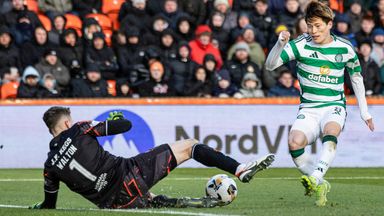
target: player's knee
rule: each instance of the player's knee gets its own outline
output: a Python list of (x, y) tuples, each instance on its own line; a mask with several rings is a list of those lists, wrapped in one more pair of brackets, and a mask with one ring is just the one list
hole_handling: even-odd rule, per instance
[(289, 145), (289, 149), (291, 150), (295, 150), (304, 148), (306, 143), (305, 142), (305, 137), (296, 135), (292, 136), (290, 136), (289, 139), (288, 143)]

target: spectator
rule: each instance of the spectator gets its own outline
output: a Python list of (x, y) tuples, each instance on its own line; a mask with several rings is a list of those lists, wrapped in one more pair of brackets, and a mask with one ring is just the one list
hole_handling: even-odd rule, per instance
[(299, 19), (298, 20), (295, 25), (295, 33), (294, 38), (296, 38), (303, 34), (303, 33), (307, 33), (308, 29), (307, 24), (304, 17), (303, 17)]
[(92, 42), (93, 34), (97, 32), (101, 32), (101, 28), (98, 22), (93, 18), (86, 18), (83, 22), (82, 39), (83, 37), (83, 45), (87, 48), (91, 46), (92, 46)]
[(218, 71), (216, 68), (217, 63), (214, 56), (211, 54), (207, 54), (204, 56), (203, 65), (203, 66), (206, 72), (207, 72), (207, 77), (212, 81), (210, 82), (214, 85), (218, 84), (216, 83), (217, 79), (216, 78)]
[(176, 59), (177, 53), (178, 53), (177, 48), (177, 43), (175, 39), (174, 33), (173, 33), (172, 29), (167, 29), (163, 31), (161, 35), (161, 43), (160, 47), (162, 54), (162, 56), (165, 64), (166, 63), (167, 64), (174, 59)]
[(212, 85), (211, 81), (208, 76), (207, 72), (203, 66), (198, 66), (195, 70), (193, 77), (189, 80), (185, 86), (184, 92), (185, 91), (185, 96), (197, 97), (201, 97), (210, 98), (212, 93)]
[(35, 27), (31, 22), (30, 16), (28, 13), (22, 12), (18, 14), (17, 23), (11, 26), (11, 30), (15, 38), (15, 41), (16, 45), (20, 46), (24, 43), (32, 40), (34, 32)]
[[(377, 3), (377, 0), (364, 0), (363, 2), (360, 0), (343, 0), (344, 5), (344, 9), (347, 10), (349, 10), (352, 4), (356, 2), (359, 2), (363, 8), (363, 12), (364, 11), (372, 10), (375, 4), (376, 1)], [(361, 4), (362, 3), (364, 4)]]
[(230, 76), (229, 71), (225, 69), (221, 69), (217, 74), (215, 82), (216, 84), (213, 89), (213, 96), (222, 98), (226, 98), (234, 96), (234, 94), (238, 91), (237, 87), (233, 84), (232, 84)]
[(127, 42), (125, 46), (121, 46), (117, 48), (117, 50), (118, 62), (120, 67), (121, 77), (129, 78), (129, 73), (135, 65), (141, 64), (142, 59), (145, 53), (145, 49), (142, 44), (140, 36), (140, 31), (137, 27), (133, 26), (132, 26), (128, 28), (127, 29), (125, 33), (127, 40)]
[(355, 0), (351, 5), (349, 10), (346, 13), (350, 20), (350, 24), (351, 32), (355, 33), (359, 31), (360, 29), (361, 24), (363, 16), (362, 5), (362, 4), (359, 0)]
[(232, 59), (225, 64), (225, 68), (229, 71), (231, 77), (232, 83), (236, 85), (237, 88), (240, 88), (243, 78), (246, 73), (255, 73), (259, 78), (262, 76), (261, 72), (259, 68), (255, 63), (251, 61), (249, 56), (250, 50), (248, 44), (244, 42), (237, 42), (234, 49), (235, 51), (233, 56)]
[(15, 46), (12, 34), (10, 30), (7, 26), (3, 25), (5, 26), (0, 26), (0, 70), (3, 70), (7, 68), (14, 67), (20, 70), (21, 69), (21, 65), (19, 57), (19, 49)]
[(14, 67), (10, 67), (8, 68), (4, 68), (0, 69), (0, 88), (1, 90), (1, 85), (7, 84), (8, 83), (12, 83), (18, 86), (20, 81), (20, 75), (18, 69)]
[(59, 14), (64, 14), (68, 12), (71, 12), (73, 7), (72, 6), (72, 1), (70, 0), (38, 0), (39, 9), (46, 15), (53, 20), (54, 17)]
[(84, 77), (83, 68), (83, 50), (84, 50), (80, 39), (79, 38), (76, 30), (72, 28), (71, 28), (64, 30), (63, 34), (61, 35), (59, 51), (58, 53), (59, 55), (60, 60), (61, 58), (63, 64), (69, 69), (71, 77), (74, 78), (80, 78)]
[(209, 21), (209, 27), (211, 28), (212, 32), (212, 40), (216, 40), (218, 44), (218, 47), (222, 54), (222, 58), (226, 54), (229, 47), (230, 38), (230, 34), (228, 30), (223, 29), (224, 19), (225, 21), (225, 16), (220, 12), (214, 12), (210, 18)]
[(298, 0), (286, 0), (285, 3), (285, 8), (283, 12), (279, 14), (278, 18), (278, 22), (287, 26), (290, 32), (293, 32), (295, 27), (295, 24), (300, 17), (304, 15), (302, 13), (300, 10), (299, 4)]
[(372, 41), (373, 39), (371, 58), (377, 63), (380, 68), (384, 66), (384, 28), (378, 28), (372, 31)]
[[(130, 14), (133, 7), (132, 4), (132, 0), (127, 0), (121, 5), (118, 16), (118, 21), (120, 22), (129, 14)], [(144, 3), (146, 6), (144, 7), (148, 6), (146, 5), (148, 4)]]
[(371, 40), (372, 36), (371, 35), (373, 30), (375, 26), (375, 24), (372, 16), (366, 15), (368, 16), (364, 16), (362, 19), (360, 30), (355, 35), (356, 40), (358, 44), (362, 43), (362, 42), (367, 40)]
[(168, 97), (176, 95), (172, 87), (169, 82), (164, 79), (163, 80), (164, 72), (164, 67), (162, 63), (158, 61), (155, 61), (150, 64), (149, 72), (150, 70), (150, 80), (147, 81), (141, 84), (138, 88), (138, 92), (141, 98), (142, 97)]
[(253, 73), (246, 73), (244, 77), (241, 84), (241, 88), (238, 93), (235, 94), (235, 97), (238, 98), (256, 98), (265, 97), (263, 90), (261, 90), (262, 85), (260, 79)]
[(18, 88), (17, 93), (17, 97), (20, 98), (38, 98), (43, 90), (43, 89), (44, 88), (39, 85), (40, 76), (38, 72), (34, 67), (30, 66), (28, 66), (24, 71), (22, 78), (22, 80)]
[[(258, 42), (255, 41), (255, 29), (251, 26), (249, 25), (244, 28), (242, 34), (242, 38), (244, 42), (248, 44), (250, 50), (249, 55), (251, 61), (257, 64), (259, 68), (263, 68), (263, 65), (265, 61), (265, 54), (261, 46)], [(232, 59), (233, 56), (235, 52), (236, 43), (230, 49), (228, 52), (227, 59), (228, 60)]]
[(231, 43), (237, 42), (243, 31), (245, 27), (251, 25), (250, 23), (251, 23), (249, 16), (247, 13), (242, 12), (238, 14), (237, 25), (235, 28), (231, 29)]
[(77, 12), (80, 16), (80, 17), (84, 17), (88, 14), (95, 13), (100, 13), (101, 11), (102, 1), (100, 0), (73, 0), (73, 11)]
[(162, 15), (163, 14), (168, 20), (170, 20), (170, 26), (173, 30), (177, 30), (176, 29), (177, 20), (182, 16), (183, 16), (187, 15), (180, 10), (179, 9), (177, 0), (165, 0), (164, 2)]
[(41, 25), (40, 21), (35, 13), (27, 9), (27, 8), (24, 4), (24, 0), (12, 0), (12, 10), (4, 14), (0, 15), (0, 24), (3, 23), (10, 27), (16, 24), (18, 20), (18, 17), (20, 17), (20, 13), (27, 14), (22, 16), (27, 16), (30, 20), (31, 25), (34, 27), (40, 25)]
[(188, 0), (178, 0), (178, 3), (180, 10), (188, 14), (191, 18), (191, 23), (193, 23), (196, 25), (200, 25), (205, 23), (206, 11), (206, 6), (204, 0), (192, 0), (194, 1)]
[(49, 73), (48, 73), (44, 75), (40, 82), (40, 83), (42, 87), (41, 91), (39, 93), (38, 98), (55, 98), (62, 97), (62, 96), (58, 88), (57, 87), (57, 83), (53, 75)]
[(250, 13), (254, 9), (255, 1), (256, 0), (234, 0), (233, 3), (233, 10), (237, 12), (243, 11), (244, 12)]
[(57, 14), (53, 19), (53, 23), (51, 31), (48, 32), (48, 38), (51, 44), (56, 45), (56, 46), (60, 45), (60, 37), (62, 33), (63, 33), (65, 29), (66, 19), (64, 15)]
[(171, 83), (175, 90), (177, 95), (182, 96), (184, 92), (185, 88), (185, 83), (192, 77), (196, 67), (197, 67), (197, 64), (191, 60), (191, 55), (190, 57), (191, 49), (187, 42), (180, 42), (177, 51), (178, 51), (177, 56), (177, 58), (171, 61), (169, 65), (170, 65), (172, 74), (171, 77)]
[(92, 64), (97, 65), (97, 66), (101, 73), (102, 78), (106, 80), (112, 80), (116, 79), (119, 68), (117, 63), (117, 59), (112, 49), (106, 45), (104, 33), (100, 32), (93, 33), (92, 46), (86, 50), (85, 57), (85, 63), (87, 67)]
[(40, 60), (44, 53), (47, 49), (52, 48), (52, 45), (49, 43), (48, 38), (47, 31), (41, 26), (35, 28), (34, 32), (34, 36), (32, 40), (23, 44), (20, 50), (20, 55), (22, 66), (25, 67), (29, 66), (34, 65)]
[(107, 97), (109, 96), (107, 86), (107, 82), (103, 79), (102, 79), (100, 71), (97, 66), (97, 65), (92, 64), (87, 67), (86, 72), (86, 79), (77, 79), (72, 81), (73, 96), (77, 98), (88, 98), (86, 97), (92, 98)]
[(116, 85), (116, 97), (120, 97), (129, 98), (135, 97), (135, 95), (132, 90), (130, 86), (128, 81), (125, 79), (119, 79), (121, 80), (117, 80)]
[(276, 85), (269, 90), (268, 95), (269, 96), (299, 96), (300, 94), (299, 90), (294, 87), (293, 83), (293, 77), (290, 71), (288, 70), (282, 70), (280, 73), (278, 81)]
[(127, 13), (121, 21), (120, 29), (125, 32), (127, 28), (132, 26), (136, 26), (140, 31), (143, 34), (148, 31), (151, 27), (150, 25), (151, 23), (151, 18), (146, 11), (146, 1), (144, 0), (133, 0), (132, 2), (132, 6), (129, 13)]
[(363, 77), (366, 94), (367, 96), (370, 95), (376, 95), (380, 94), (382, 86), (381, 85), (381, 79), (379, 71), (380, 69), (379, 67), (373, 60), (370, 56), (372, 51), (372, 45), (370, 41), (366, 41), (362, 43), (361, 42), (359, 49), (359, 54), (360, 54), (359, 58), (362, 70), (361, 73)]
[(164, 6), (165, 0), (147, 0), (147, 5), (146, 10), (147, 8), (147, 13), (151, 16), (155, 16), (155, 15), (160, 13), (163, 12), (164, 8)]
[(160, 42), (161, 34), (163, 31), (169, 27), (169, 21), (164, 15), (160, 14), (153, 17), (151, 28), (143, 37), (143, 39), (146, 45), (151, 45), (160, 46)]
[(212, 45), (211, 40), (212, 32), (208, 25), (200, 25), (202, 26), (198, 26), (195, 32), (196, 38), (189, 43), (189, 45), (191, 48), (191, 56), (192, 60), (199, 64), (203, 64), (203, 59), (206, 54), (210, 54), (214, 55), (217, 62), (217, 68), (221, 68), (221, 67), (223, 63), (219, 49), (218, 49)]
[(351, 44), (355, 47), (357, 47), (357, 43), (355, 39), (354, 33), (350, 31), (350, 21), (349, 17), (345, 14), (338, 14), (335, 18), (336, 27), (335, 28), (334, 32), (336, 35), (341, 37), (351, 42)]
[(258, 30), (256, 31), (260, 33), (260, 37), (264, 37), (262, 38), (265, 39), (260, 41), (265, 41), (265, 44), (261, 44), (263, 48), (267, 48), (274, 31), (274, 29), (276, 25), (276, 18), (268, 12), (268, 1), (266, 0), (256, 0), (255, 5), (255, 9), (253, 12), (250, 16), (251, 21), (252, 25)]
[(39, 72), (40, 77), (44, 77), (45, 74), (50, 74), (54, 77), (53, 78), (57, 84), (58, 85), (55, 85), (59, 91), (60, 92), (64, 94), (62, 95), (67, 95), (70, 82), (70, 74), (68, 70), (62, 63), (60, 59), (58, 58), (57, 53), (55, 49), (48, 49), (44, 54), (44, 56), (40, 61), (39, 63), (35, 65), (35, 69)]
[(229, 31), (237, 26), (237, 13), (231, 10), (228, 0), (215, 0), (214, 3), (214, 10), (219, 12), (223, 14), (225, 17), (225, 19), (223, 25), (223, 29), (227, 31)]
[(177, 22), (176, 32), (176, 37), (178, 41), (188, 41), (192, 40), (194, 36), (193, 33), (195, 28), (195, 24), (192, 21), (190, 16), (184, 15), (182, 16), (180, 16)]

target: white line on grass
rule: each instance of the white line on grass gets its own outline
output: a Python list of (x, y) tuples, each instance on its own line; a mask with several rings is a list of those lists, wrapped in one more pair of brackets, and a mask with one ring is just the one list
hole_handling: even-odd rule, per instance
[[(327, 179), (334, 180), (384, 180), (384, 176), (357, 176), (351, 177), (345, 176), (347, 177), (327, 177)], [(43, 178), (39, 179), (35, 179), (33, 178), (29, 179), (23, 178), (25, 179), (11, 178), (3, 178), (5, 179), (0, 179), (0, 182), (38, 182), (43, 181)], [(207, 180), (210, 178), (198, 177), (187, 178), (185, 177), (169, 177), (164, 179), (167, 179), (165, 180), (178, 181), (188, 181), (203, 180)], [(255, 178), (255, 180), (296, 180), (300, 177), (262, 177), (260, 178)]]
[[(160, 210), (140, 209), (104, 209), (84, 208), (57, 208), (57, 210), (78, 211), (96, 211), (117, 212), (133, 213), (150, 214), (157, 214), (174, 215), (178, 215), (199, 216), (241, 216), (239, 215), (229, 215), (217, 214), (198, 212), (192, 212), (180, 211), (164, 210)], [(0, 204), (0, 208), (10, 208), (23, 209), (27, 209), (28, 207), (29, 206), (11, 205)]]

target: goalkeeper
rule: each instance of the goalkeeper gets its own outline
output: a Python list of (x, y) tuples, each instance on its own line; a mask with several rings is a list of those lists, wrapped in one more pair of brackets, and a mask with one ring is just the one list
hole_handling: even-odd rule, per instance
[(80, 194), (100, 208), (132, 208), (165, 207), (214, 207), (222, 204), (216, 198), (206, 197), (193, 199), (187, 198), (172, 199), (162, 195), (156, 196), (150, 193), (149, 189), (166, 176), (178, 165), (191, 158), (209, 167), (216, 167), (237, 176), (241, 182), (249, 182), (256, 173), (269, 167), (274, 159), (274, 155), (268, 155), (254, 162), (242, 164), (227, 156), (203, 144), (199, 144), (197, 140), (191, 139), (178, 141), (172, 144), (164, 144), (131, 158), (124, 158), (115, 156), (107, 152), (99, 145), (97, 137), (118, 134), (129, 131), (132, 126), (130, 121), (125, 119), (121, 112), (112, 112), (107, 120), (103, 122), (90, 121), (78, 122), (73, 125), (69, 108), (59, 107), (52, 107), (44, 113), (43, 119), (53, 137), (47, 159), (44, 165), (44, 182), (45, 198), (42, 203), (35, 204), (32, 208), (38, 209), (47, 208), (55, 208), (59, 189), (59, 181), (63, 182), (73, 191)]

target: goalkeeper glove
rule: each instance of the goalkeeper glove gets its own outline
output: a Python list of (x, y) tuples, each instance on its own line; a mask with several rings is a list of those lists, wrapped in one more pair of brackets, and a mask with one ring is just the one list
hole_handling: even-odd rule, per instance
[(34, 205), (29, 207), (29, 209), (41, 209), (42, 205), (42, 203), (38, 203), (34, 204)]
[(125, 119), (125, 118), (122, 112), (120, 111), (114, 111), (109, 113), (109, 117), (106, 119), (110, 121), (113, 120), (120, 120)]

